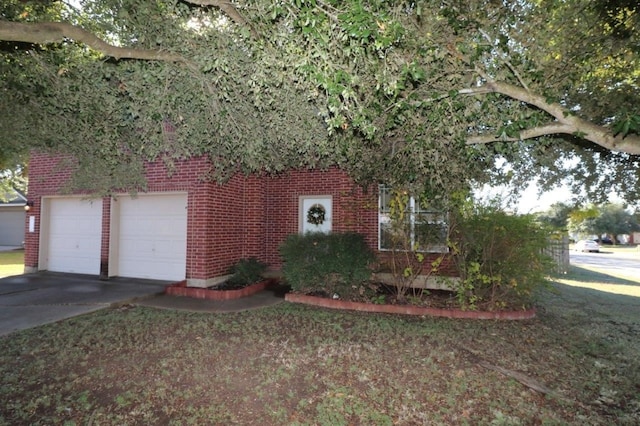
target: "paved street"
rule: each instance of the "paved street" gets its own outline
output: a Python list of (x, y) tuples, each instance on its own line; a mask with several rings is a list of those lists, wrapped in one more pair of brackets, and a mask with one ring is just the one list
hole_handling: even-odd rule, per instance
[(640, 279), (640, 251), (629, 251), (621, 253), (610, 250), (607, 246), (603, 246), (600, 253), (585, 253), (570, 251), (570, 261), (572, 265), (589, 269), (595, 269), (615, 276), (636, 279)]

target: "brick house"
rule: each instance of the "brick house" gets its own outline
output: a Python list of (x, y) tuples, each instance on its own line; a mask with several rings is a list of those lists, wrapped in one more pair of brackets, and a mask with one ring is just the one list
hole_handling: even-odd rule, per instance
[[(34, 152), (29, 162), (30, 176), (28, 199), (34, 205), (27, 214), (25, 244), (25, 273), (43, 270), (99, 275), (103, 278), (119, 276), (175, 281), (186, 280), (188, 286), (207, 287), (224, 280), (229, 267), (241, 259), (254, 257), (268, 264), (272, 270), (278, 270), (282, 264), (278, 248), (289, 234), (308, 231), (355, 232), (362, 234), (372, 249), (384, 255), (379, 249), (379, 232), (380, 220), (377, 190), (367, 191), (355, 184), (344, 171), (337, 168), (325, 170), (293, 170), (277, 176), (249, 175), (236, 175), (224, 184), (204, 181), (203, 177), (212, 165), (204, 156), (178, 162), (174, 171), (169, 174), (162, 163), (149, 163), (144, 167), (149, 188), (133, 197), (128, 192), (111, 197), (92, 199), (83, 194), (64, 195), (59, 191), (70, 177), (70, 170), (58, 166), (62, 158)], [(320, 225), (309, 224), (305, 215), (313, 205), (326, 209), (326, 220)]]

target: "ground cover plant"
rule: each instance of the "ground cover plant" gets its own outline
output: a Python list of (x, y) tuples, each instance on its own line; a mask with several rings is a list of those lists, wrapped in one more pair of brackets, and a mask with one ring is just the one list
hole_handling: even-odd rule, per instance
[(263, 274), (267, 269), (267, 265), (256, 258), (252, 257), (248, 258), (242, 259), (233, 265), (229, 270), (230, 277), (224, 282), (212, 287), (213, 290), (232, 290), (241, 289), (264, 280)]
[(3, 277), (22, 274), (24, 271), (24, 250), (13, 250), (11, 251), (0, 252), (0, 278)]
[[(640, 329), (640, 299), (559, 284), (540, 301), (537, 319), (511, 322), (455, 320), (330, 311), (286, 303), (260, 310), (228, 314), (208, 314), (161, 310), (138, 306), (123, 306), (8, 335), (0, 339), (0, 425), (88, 424), (99, 425), (143, 424), (384, 425), (480, 424), (503, 425), (586, 425), (637, 424), (640, 419), (640, 348), (636, 338)], [(586, 272), (573, 268), (568, 278), (585, 277)]]

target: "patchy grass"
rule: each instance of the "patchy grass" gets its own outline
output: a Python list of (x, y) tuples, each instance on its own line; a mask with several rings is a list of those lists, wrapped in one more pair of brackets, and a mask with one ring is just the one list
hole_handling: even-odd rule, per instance
[(15, 275), (23, 274), (24, 270), (24, 250), (14, 250), (8, 251), (0, 252), (0, 278), (8, 276)]
[(86, 424), (113, 425), (127, 424), (300, 425), (447, 425), (451, 424), (488, 425), (583, 425), (638, 424), (640, 420), (640, 352), (636, 338), (640, 330), (640, 299), (603, 293), (555, 283), (555, 293), (545, 295), (540, 303), (538, 319), (517, 322), (471, 321), (338, 312), (290, 304), (255, 311), (227, 314), (190, 313), (129, 306), (110, 309), (5, 336), (0, 341), (0, 425)]

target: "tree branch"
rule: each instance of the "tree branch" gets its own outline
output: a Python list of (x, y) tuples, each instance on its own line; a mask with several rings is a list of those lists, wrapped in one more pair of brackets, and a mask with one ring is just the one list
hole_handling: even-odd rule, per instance
[[(85, 44), (93, 49), (113, 58), (120, 59), (124, 58), (170, 62), (189, 63), (187, 59), (180, 55), (160, 50), (128, 48), (111, 45), (87, 30), (69, 23), (58, 22), (23, 23), (0, 20), (0, 40), (32, 43), (37, 44), (62, 43), (66, 38)], [(223, 11), (229, 18), (237, 24), (248, 28), (254, 38), (260, 38), (257, 32), (229, 0), (185, 0), (193, 5), (216, 7)]]
[(469, 137), (467, 140), (467, 144), (471, 145), (478, 144), (485, 144), (502, 141), (507, 142), (512, 142), (544, 136), (556, 134), (571, 134), (575, 133), (575, 128), (558, 123), (554, 123), (547, 125), (528, 129), (521, 131), (519, 137), (503, 137), (491, 135), (480, 135)]
[[(529, 89), (526, 83), (522, 78), (520, 74), (517, 70), (512, 64), (511, 62), (504, 58), (498, 52), (497, 55), (502, 62), (507, 66), (516, 77), (522, 86), (527, 90)], [(495, 38), (493, 41), (485, 30), (479, 29), (480, 34), (493, 46), (495, 42)]]
[(249, 22), (236, 8), (230, 1), (226, 0), (184, 0), (187, 2), (195, 5), (204, 6), (213, 6), (221, 10), (233, 21), (238, 25), (248, 28), (253, 38), (258, 39), (259, 35)]
[(155, 50), (119, 47), (109, 44), (92, 33), (80, 27), (67, 23), (59, 22), (23, 23), (4, 21), (0, 20), (0, 40), (32, 43), (39, 44), (59, 43), (69, 39), (85, 44), (95, 50), (117, 59), (123, 58), (173, 62), (188, 64), (190, 61), (178, 54), (159, 50)]
[(615, 135), (610, 128), (592, 123), (574, 115), (559, 103), (549, 102), (543, 97), (520, 87), (507, 83), (487, 79), (486, 85), (474, 89), (474, 93), (481, 92), (483, 88), (487, 91), (494, 92), (539, 108), (554, 117), (556, 121), (551, 124), (522, 131), (519, 138), (503, 138), (492, 136), (484, 136), (480, 135), (469, 137), (467, 144), (487, 143), (499, 141), (514, 141), (533, 138), (541, 136), (559, 134), (574, 134), (609, 150), (623, 152), (634, 155), (640, 155), (640, 136), (635, 134)]
[[(124, 58), (178, 63), (183, 65), (202, 81), (203, 86), (210, 94), (215, 95), (216, 91), (214, 84), (203, 78), (199, 66), (181, 55), (159, 50), (124, 48), (109, 44), (88, 31), (68, 23), (49, 22), (43, 23), (19, 23), (0, 20), (0, 40), (23, 42), (38, 44), (58, 43), (68, 39), (83, 43), (99, 52), (117, 59)], [(216, 113), (219, 109), (214, 96), (211, 98), (212, 106)]]

